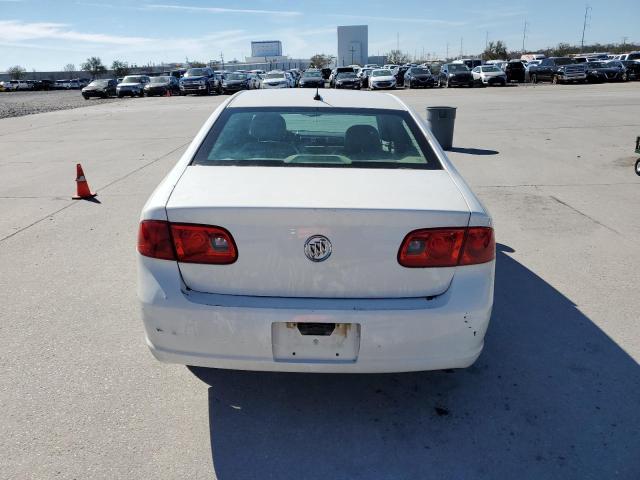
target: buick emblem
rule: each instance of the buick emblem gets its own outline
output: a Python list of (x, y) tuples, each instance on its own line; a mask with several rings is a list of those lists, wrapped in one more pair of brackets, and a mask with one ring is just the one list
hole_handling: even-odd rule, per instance
[(307, 258), (314, 262), (320, 262), (325, 260), (332, 254), (332, 247), (331, 243), (327, 237), (320, 235), (315, 235), (308, 238), (304, 246), (304, 251)]

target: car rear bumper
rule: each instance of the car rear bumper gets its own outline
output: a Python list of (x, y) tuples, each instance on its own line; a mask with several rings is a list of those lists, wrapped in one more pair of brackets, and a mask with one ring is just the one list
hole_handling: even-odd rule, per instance
[[(310, 299), (203, 294), (186, 290), (175, 262), (139, 257), (138, 293), (148, 346), (157, 359), (166, 362), (198, 366), (247, 370), (353, 373), (414, 371), (469, 367), (481, 353), (493, 303), (494, 262), (459, 268), (448, 290), (436, 298), (378, 299)], [(278, 359), (272, 333), (273, 324), (296, 323), (333, 323), (358, 325), (359, 339), (356, 358), (349, 360), (307, 360), (297, 357), (295, 361)]]

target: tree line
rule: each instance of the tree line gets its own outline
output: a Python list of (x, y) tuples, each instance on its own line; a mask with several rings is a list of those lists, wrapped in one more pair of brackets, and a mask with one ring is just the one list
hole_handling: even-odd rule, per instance
[[(613, 54), (618, 54), (633, 51), (640, 51), (640, 44), (634, 43), (605, 44), (597, 43), (583, 46), (573, 45), (567, 43), (560, 43), (553, 47), (549, 47), (535, 50), (535, 53), (541, 53), (549, 57), (558, 57), (587, 52), (609, 52)], [(505, 42), (498, 40), (489, 42), (486, 48), (480, 55), (474, 55), (485, 60), (504, 60), (512, 58), (518, 58), (525, 53), (519, 50), (509, 51)], [(99, 57), (90, 57), (80, 65), (80, 70), (90, 73), (93, 79), (104, 73), (108, 70)], [(320, 53), (312, 56), (310, 60), (310, 68), (326, 68), (334, 62), (336, 57), (328, 54)], [(409, 54), (398, 49), (394, 49), (386, 53), (387, 62), (391, 64), (402, 64), (410, 62), (412, 58)], [(114, 60), (111, 65), (111, 69), (116, 77), (124, 77), (130, 72), (131, 68), (127, 62), (119, 60)], [(18, 80), (24, 77), (26, 73), (26, 69), (18, 64), (6, 70), (12, 80)], [(76, 72), (75, 64), (68, 63), (63, 67), (63, 71), (71, 73)], [(205, 67), (205, 63), (197, 61), (189, 61), (190, 66), (194, 68)], [(424, 63), (426, 59), (413, 58), (414, 63)], [(448, 58), (444, 61), (453, 60)]]

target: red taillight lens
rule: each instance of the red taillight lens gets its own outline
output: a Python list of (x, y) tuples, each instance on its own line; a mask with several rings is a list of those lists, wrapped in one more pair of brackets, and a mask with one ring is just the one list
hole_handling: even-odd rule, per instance
[(438, 229), (425, 229), (413, 231), (405, 237), (398, 254), (398, 260), (401, 265), (407, 267), (448, 267), (457, 265), (462, 247), (464, 238), (465, 228), (440, 228)]
[(222, 228), (211, 226), (192, 224), (171, 224), (171, 230), (178, 261), (186, 263), (225, 264), (230, 264), (236, 261), (237, 257), (237, 251), (235, 243), (229, 232)]
[(478, 264), (488, 262), (495, 258), (495, 241), (493, 228), (488, 227), (468, 227), (462, 256), (460, 260), (460, 265), (467, 265)]
[(168, 260), (176, 260), (168, 222), (164, 221), (150, 220), (145, 220), (140, 223), (138, 237), (138, 252), (143, 255), (149, 257)]
[(471, 227), (469, 228), (441, 228), (416, 230), (407, 235), (401, 245), (398, 255), (398, 261), (402, 266), (411, 268), (446, 267), (484, 263), (493, 259), (495, 255), (495, 244), (492, 227)]
[(220, 264), (229, 264), (235, 262), (237, 258), (237, 249), (231, 234), (223, 228), (205, 225), (191, 224), (173, 224), (165, 221), (151, 220), (141, 221), (138, 237), (138, 250), (140, 254), (154, 258), (177, 261), (187, 263)]

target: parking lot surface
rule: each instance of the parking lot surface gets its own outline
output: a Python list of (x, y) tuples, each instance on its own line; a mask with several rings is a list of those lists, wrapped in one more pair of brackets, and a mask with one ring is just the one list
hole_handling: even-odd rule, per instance
[(50, 91), (28, 91), (0, 92), (0, 119), (4, 118), (8, 118), (60, 110), (65, 110), (95, 105), (96, 100), (104, 103), (117, 101), (120, 99), (114, 98), (95, 100), (97, 99), (86, 100), (82, 97), (79, 90), (52, 90)]
[[(309, 375), (221, 371), (160, 364), (147, 352), (135, 300), (135, 245), (139, 212), (151, 191), (176, 161), (209, 114), (225, 97), (144, 98), (94, 104), (90, 107), (0, 120), (0, 361), (3, 369), (0, 385), (0, 478), (88, 478), (350, 479), (475, 478), (640, 479), (640, 326), (638, 322), (640, 266), (640, 178), (634, 174), (634, 140), (640, 133), (640, 83), (626, 84), (400, 91), (394, 93), (424, 114), (426, 105), (458, 106), (452, 160), (494, 216), (498, 246), (495, 304), (484, 353), (473, 367), (461, 371), (376, 375)], [(99, 202), (73, 202), (75, 163), (80, 162)]]

